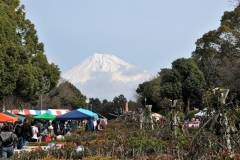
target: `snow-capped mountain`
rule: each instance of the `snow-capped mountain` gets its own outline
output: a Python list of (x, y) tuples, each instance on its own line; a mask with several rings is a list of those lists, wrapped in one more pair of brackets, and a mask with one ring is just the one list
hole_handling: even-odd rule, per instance
[(111, 100), (116, 96), (123, 94), (127, 98), (131, 98), (132, 90), (137, 88), (139, 84), (150, 79), (153, 75), (151, 73), (136, 67), (120, 59), (113, 55), (105, 54), (100, 54), (96, 53), (85, 60), (62, 75), (62, 78), (67, 80), (76, 86), (80, 90), (82, 94), (86, 95), (88, 97)]

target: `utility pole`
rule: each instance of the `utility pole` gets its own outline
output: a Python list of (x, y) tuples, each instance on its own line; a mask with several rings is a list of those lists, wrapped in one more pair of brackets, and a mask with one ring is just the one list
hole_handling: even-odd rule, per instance
[(88, 98), (87, 98), (85, 102), (87, 103), (87, 108), (88, 110), (88, 105), (90, 101)]
[(41, 111), (42, 109), (42, 93), (40, 97), (40, 101)]
[(45, 84), (43, 84), (43, 86), (41, 90), (40, 101), (40, 108), (42, 111), (42, 95), (44, 94), (45, 88)]
[(147, 99), (145, 97), (144, 101), (145, 99), (145, 109), (146, 107), (146, 103)]

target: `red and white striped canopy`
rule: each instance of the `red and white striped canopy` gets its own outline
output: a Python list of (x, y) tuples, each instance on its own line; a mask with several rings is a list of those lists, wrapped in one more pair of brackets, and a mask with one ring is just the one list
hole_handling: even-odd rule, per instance
[(46, 112), (53, 115), (58, 116), (60, 116), (67, 113), (71, 111), (72, 110), (64, 109), (48, 109)]
[(47, 112), (48, 113), (52, 115), (59, 116), (69, 112), (71, 111), (68, 109), (56, 109), (40, 110), (32, 110), (24, 109), (22, 110), (11, 110), (10, 112), (14, 113), (12, 114), (27, 115), (34, 115), (32, 116), (40, 115)]

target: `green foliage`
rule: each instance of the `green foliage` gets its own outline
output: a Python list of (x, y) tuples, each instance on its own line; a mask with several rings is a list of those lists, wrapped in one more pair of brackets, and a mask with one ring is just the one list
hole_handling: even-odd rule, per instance
[(38, 143), (34, 142), (27, 142), (27, 144), (25, 145), (30, 146), (47, 146), (48, 144), (48, 142), (36, 142)]
[(180, 81), (182, 85), (182, 87), (183, 97), (188, 96), (195, 93), (195, 94), (200, 93), (205, 83), (204, 77), (202, 72), (200, 71), (198, 67), (192, 59), (189, 59), (182, 58), (175, 60), (172, 64), (172, 68), (177, 70), (181, 76)]
[(57, 83), (60, 76), (60, 72), (58, 67), (56, 65), (48, 63), (44, 50), (43, 44), (38, 42), (38, 36), (33, 24), (29, 20), (25, 18), (24, 6), (20, 5), (20, 0), (0, 0), (0, 20), (1, 24), (0, 29), (0, 85), (0, 100), (2, 105), (4, 97), (13, 96), (22, 101), (31, 103), (36, 104), (43, 90), (47, 91), (54, 87)]
[[(55, 140), (50, 143), (63, 144), (65, 147), (58, 150), (50, 149), (45, 151), (37, 149), (30, 152), (23, 152), (19, 155), (12, 156), (11, 159), (43, 159), (47, 160), (56, 159), (94, 159), (107, 157), (110, 159), (141, 159), (143, 156), (149, 159), (175, 159), (179, 158), (184, 159), (198, 159), (198, 157), (205, 157), (210, 158), (219, 157), (219, 159), (224, 159), (223, 156), (227, 159), (226, 154), (224, 155), (220, 152), (225, 148), (224, 141), (219, 141), (219, 137), (204, 129), (201, 130), (201, 134), (195, 135), (199, 130), (196, 128), (188, 128), (189, 135), (183, 134), (181, 130), (178, 130), (175, 138), (164, 139), (165, 135), (161, 134), (167, 129), (163, 127), (155, 127), (155, 130), (140, 130), (138, 125), (132, 125), (126, 126), (122, 121), (110, 120), (107, 126), (105, 126), (103, 131), (93, 133), (86, 131), (82, 128), (78, 129), (77, 133), (81, 133), (81, 135), (74, 133), (70, 136), (65, 136), (65, 140)], [(239, 147), (239, 133), (237, 133), (232, 135), (233, 142), (233, 147), (236, 154), (240, 152)], [(73, 141), (78, 140), (84, 148), (83, 152), (76, 153), (73, 146)], [(29, 142), (27, 146), (46, 146), (46, 142)], [(171, 130), (165, 133), (170, 134)], [(167, 154), (169, 151), (171, 155)]]
[(119, 115), (123, 114), (123, 113), (125, 110), (125, 106), (127, 101), (125, 97), (123, 96), (125, 95), (120, 94), (122, 95), (117, 96), (119, 97), (114, 97), (113, 102), (114, 106), (113, 111), (114, 114)]
[[(60, 84), (56, 87), (52, 89), (49, 93), (44, 94), (42, 104), (43, 108), (58, 109), (64, 108), (62, 109), (71, 109), (85, 108), (86, 104), (85, 99), (86, 101), (86, 96), (81, 93), (75, 86), (67, 81)], [(36, 108), (38, 108), (41, 106), (37, 105)]]
[(187, 113), (190, 109), (190, 99), (194, 94), (194, 98), (200, 98), (202, 93), (202, 89), (203, 89), (205, 83), (203, 73), (199, 70), (197, 65), (196, 65), (192, 59), (179, 58), (173, 62), (172, 63), (172, 69), (162, 69), (161, 73), (160, 73), (162, 77), (162, 80), (160, 84), (161, 87), (160, 92), (162, 97), (164, 97), (168, 98), (172, 100), (178, 99), (182, 99), (184, 104), (184, 112)]
[(184, 119), (185, 118), (185, 114), (182, 112), (178, 112), (177, 116), (181, 119)]
[(100, 114), (107, 118), (108, 119), (115, 119), (116, 117), (109, 114), (110, 113), (114, 113), (114, 108), (115, 110), (114, 105), (112, 102), (109, 102), (105, 101), (102, 105), (100, 110)]
[(160, 108), (159, 108), (160, 106), (156, 104), (159, 102), (160, 98), (160, 81), (161, 77), (159, 76), (149, 81), (147, 81), (141, 84), (140, 83), (137, 89), (136, 90), (137, 95), (138, 93), (138, 98), (141, 102), (142, 106), (146, 105), (145, 104), (145, 98), (147, 99), (147, 103), (148, 105), (152, 105), (152, 111), (157, 112), (158, 112)]
[(180, 147), (181, 148), (188, 144), (189, 144), (189, 143), (191, 139), (190, 138), (185, 136), (178, 130), (177, 133), (176, 138), (176, 142), (179, 148)]
[(0, 51), (0, 78), (1, 76), (0, 83), (0, 99), (12, 93), (16, 87), (16, 82), (18, 78), (19, 72), (19, 63), (17, 63), (21, 53), (23, 49), (19, 43), (20, 39), (16, 38), (15, 28), (17, 24), (15, 20), (14, 19), (14, 13), (10, 11), (8, 6), (3, 2), (0, 1), (0, 19), (1, 23), (0, 32), (0, 46), (1, 44)]
[(216, 30), (212, 30), (206, 33), (200, 38), (196, 42), (196, 50), (192, 53), (192, 57), (201, 70), (204, 74), (205, 80), (206, 80), (207, 88), (212, 88), (220, 86), (226, 87), (232, 90), (238, 90), (240, 85), (239, 80), (239, 66), (240, 68), (239, 61), (240, 56), (239, 53), (239, 46), (238, 44), (240, 40), (240, 33), (238, 27), (240, 23), (239, 17), (240, 11), (240, 6), (238, 6), (232, 11), (226, 11), (222, 17), (221, 24)]
[(197, 133), (198, 129), (199, 128), (190, 127), (192, 128), (188, 128), (188, 131), (190, 135), (195, 135)]
[(139, 107), (139, 104), (131, 100), (128, 102), (128, 110), (131, 111), (137, 111)]
[(194, 118), (194, 114), (198, 113), (200, 111), (198, 110), (193, 110), (189, 111), (186, 115), (186, 118), (191, 119), (189, 118)]
[(89, 101), (90, 99), (89, 106), (90, 107), (93, 109), (91, 110), (97, 113), (99, 113), (101, 108), (101, 104), (102, 105), (100, 100), (97, 98), (90, 98)]
[(169, 97), (167, 98), (172, 97), (170, 98), (174, 100), (176, 99), (180, 99), (182, 95), (182, 84), (179, 82), (175, 83), (167, 82), (162, 86), (160, 91), (161, 95), (162, 96)]

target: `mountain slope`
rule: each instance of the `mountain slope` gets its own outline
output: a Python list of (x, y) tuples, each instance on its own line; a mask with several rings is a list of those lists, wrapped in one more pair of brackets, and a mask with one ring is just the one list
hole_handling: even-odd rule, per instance
[(120, 59), (115, 56), (107, 54), (101, 54), (95, 53), (94, 55), (89, 57), (81, 63), (68, 71), (61, 76), (73, 84), (78, 88), (79, 88), (82, 93), (89, 97), (105, 98), (111, 100), (107, 98), (113, 98), (122, 94), (126, 97), (130, 96), (132, 90), (137, 87), (138, 84), (143, 82), (149, 80), (153, 75), (145, 70), (140, 69)]

